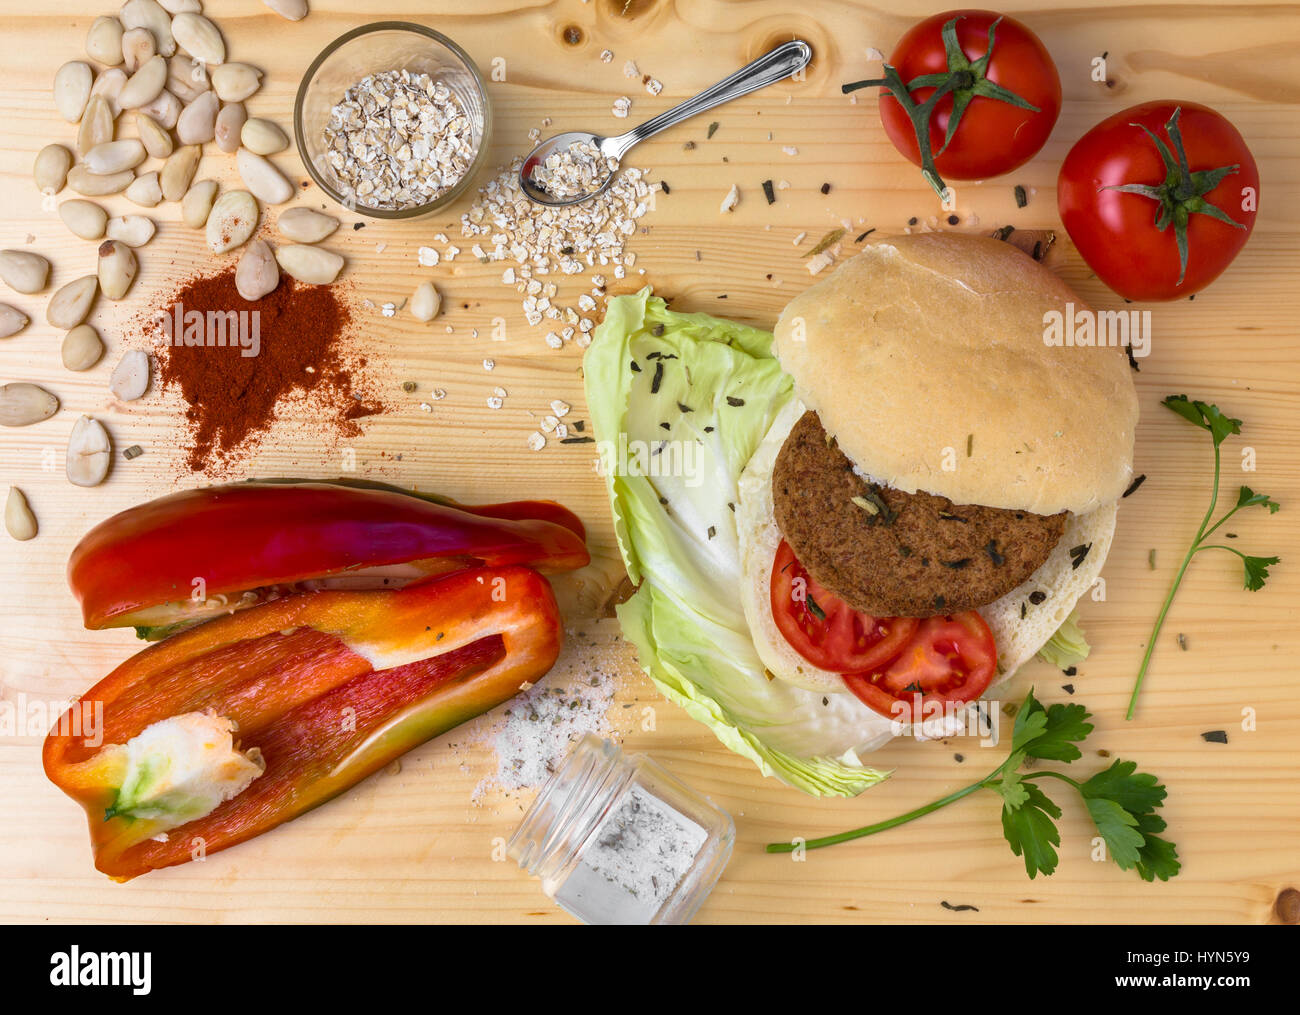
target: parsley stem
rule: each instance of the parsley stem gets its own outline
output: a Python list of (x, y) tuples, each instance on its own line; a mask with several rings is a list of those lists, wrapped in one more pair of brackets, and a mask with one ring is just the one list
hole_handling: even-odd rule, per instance
[(1139, 669), (1125, 718), (1130, 721), (1134, 717), (1136, 705), (1153, 652), (1167, 615), (1186, 571), (1205, 536), (1216, 506), (1219, 493), (1221, 458), (1219, 445), (1216, 441), (1214, 445), (1214, 477), (1210, 502), (1196, 535), (1184, 558), (1158, 615)]
[[(853, 830), (803, 842), (803, 848), (809, 850), (825, 847), (867, 836), (893, 828), (929, 814), (978, 790), (1000, 775), (1005, 767), (1005, 762), (983, 779), (973, 783), (949, 795), (906, 813), (878, 823)], [(767, 844), (766, 853), (793, 853), (797, 847), (794, 843), (782, 842)]]
[(1244, 560), (1249, 556), (1241, 551), (1233, 547), (1222, 544), (1202, 544), (1197, 547), (1195, 552), (1199, 552), (1206, 549), (1222, 549), (1235, 554)]
[(1056, 778), (1069, 784), (1077, 790), (1081, 790), (1081, 786), (1079, 782), (1062, 773), (1050, 770), (1044, 770), (1025, 774), (1020, 776), (1021, 781), (1033, 779), (1046, 776)]

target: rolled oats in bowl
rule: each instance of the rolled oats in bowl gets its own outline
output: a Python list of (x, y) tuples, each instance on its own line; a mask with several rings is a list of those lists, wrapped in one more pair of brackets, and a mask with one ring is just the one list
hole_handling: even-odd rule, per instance
[(403, 210), (427, 205), (455, 187), (470, 169), (477, 153), (472, 122), (447, 84), (427, 74), (402, 69), (371, 73), (354, 84), (332, 108), (323, 132), (326, 161), (336, 176), (343, 193), (365, 207), (390, 210)]

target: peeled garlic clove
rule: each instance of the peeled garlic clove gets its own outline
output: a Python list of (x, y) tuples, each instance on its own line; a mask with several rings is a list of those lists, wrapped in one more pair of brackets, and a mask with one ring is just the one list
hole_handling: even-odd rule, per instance
[(85, 240), (98, 240), (105, 235), (108, 216), (106, 211), (98, 205), (89, 201), (75, 199), (62, 202), (59, 206), (59, 213), (64, 222), (75, 235)]
[(122, 39), (124, 32), (122, 24), (117, 18), (110, 16), (99, 16), (93, 21), (87, 33), (86, 52), (90, 59), (110, 67), (120, 64), (123, 59)]
[(233, 102), (245, 100), (256, 92), (260, 86), (262, 71), (248, 64), (231, 62), (223, 64), (214, 68), (211, 73), (211, 80), (213, 88), (222, 101)]
[(154, 207), (163, 201), (163, 195), (157, 171), (137, 176), (124, 191), (127, 199), (143, 207)]
[(226, 53), (225, 44), (220, 32), (212, 22), (200, 14), (189, 12), (183, 12), (175, 16), (171, 22), (171, 30), (176, 43), (187, 53), (210, 67), (216, 67), (224, 62)]
[(115, 117), (122, 111), (118, 102), (122, 88), (128, 79), (126, 72), (120, 68), (114, 67), (103, 72), (96, 79), (91, 91), (91, 97), (100, 96), (108, 103), (111, 114)]
[(191, 102), (211, 87), (205, 64), (183, 54), (176, 54), (170, 58), (168, 65), (169, 72), (166, 87), (184, 103)]
[(192, 185), (182, 200), (182, 219), (186, 225), (192, 228), (203, 228), (207, 221), (218, 193), (218, 184), (211, 180), (202, 180)]
[(255, 198), (247, 191), (237, 190), (225, 193), (214, 203), (206, 223), (206, 238), (211, 251), (219, 254), (237, 248), (249, 239), (257, 225), (259, 214), (259, 207)]
[(28, 251), (6, 250), (0, 252), (0, 278), (15, 291), (26, 294), (38, 293), (45, 288), (50, 268), (50, 262), (42, 256)]
[(442, 300), (441, 295), (431, 281), (425, 281), (419, 285), (412, 296), (409, 304), (412, 315), (422, 322), (432, 321), (440, 312)]
[(176, 129), (178, 139), (183, 145), (202, 144), (214, 139), (216, 121), (219, 110), (219, 102), (217, 94), (211, 91), (205, 91), (183, 109), (178, 118)]
[(234, 153), (239, 150), (242, 129), (247, 119), (247, 112), (242, 103), (231, 103), (224, 106), (218, 115), (215, 127), (215, 139), (219, 150), (228, 153)]
[(121, 62), (125, 70), (129, 74), (133, 73), (148, 60), (156, 55), (156, 45), (153, 35), (148, 29), (136, 28), (124, 32), (121, 42), (122, 47)]
[(153, 158), (165, 159), (172, 154), (175, 146), (170, 133), (144, 112), (137, 110), (135, 114), (135, 122), (138, 136), (148, 155)]
[(180, 100), (172, 93), (164, 89), (154, 100), (140, 107), (140, 111), (145, 113), (155, 120), (164, 129), (171, 130), (176, 126), (182, 107)]
[(47, 305), (46, 316), (47, 321), (51, 326), (65, 331), (70, 330), (84, 322), (90, 311), (98, 291), (98, 279), (96, 275), (87, 275), (68, 283), (55, 292)]
[(131, 248), (145, 246), (156, 233), (156, 225), (149, 217), (141, 215), (127, 215), (111, 218), (106, 224), (106, 232), (109, 239), (124, 243)]
[(289, 139), (279, 126), (269, 120), (261, 118), (250, 118), (244, 123), (240, 136), (242, 146), (259, 155), (266, 156), (278, 153), (289, 147)]
[(269, 204), (283, 203), (291, 198), (295, 192), (293, 186), (269, 160), (246, 149), (240, 148), (236, 157), (236, 162), (241, 178), (250, 192), (259, 199)]
[(36, 519), (23, 493), (19, 488), (11, 486), (6, 501), (4, 514), (6, 530), (12, 538), (21, 541), (29, 540), (37, 534), (38, 528)]
[(99, 175), (91, 172), (83, 165), (76, 165), (69, 171), (67, 185), (78, 194), (89, 197), (104, 196), (125, 191), (136, 178), (132, 170), (127, 170), (109, 175)]
[(85, 165), (95, 175), (109, 175), (134, 168), (145, 160), (147, 153), (141, 141), (137, 139), (125, 139), (101, 143), (90, 150), (85, 156)]
[(339, 227), (339, 221), (335, 218), (304, 207), (296, 207), (281, 213), (277, 220), (278, 230), (287, 238), (297, 243), (313, 244), (321, 241), (333, 233)]
[(163, 198), (170, 201), (180, 201), (188, 190), (193, 179), (201, 156), (201, 148), (197, 145), (188, 145), (178, 149), (166, 160), (160, 175), (160, 187)]
[(0, 426), (15, 427), (31, 425), (49, 418), (59, 409), (59, 401), (53, 394), (37, 385), (23, 382), (0, 385)]
[(100, 144), (113, 140), (115, 131), (114, 114), (107, 99), (101, 95), (94, 95), (89, 101), (77, 134), (76, 147), (78, 154), (84, 157), (89, 151)]
[(275, 256), (268, 244), (261, 240), (254, 240), (250, 242), (241, 256), (236, 269), (235, 281), (238, 292), (246, 300), (254, 302), (269, 294), (278, 286), (280, 280), (279, 269)]
[(92, 487), (101, 483), (107, 476), (111, 460), (111, 443), (107, 433), (101, 423), (91, 417), (82, 415), (77, 421), (70, 436), (66, 454), (65, 465), (67, 479), (77, 486)]
[(279, 247), (275, 253), (276, 259), (284, 271), (298, 281), (315, 285), (332, 283), (343, 268), (344, 260), (342, 256), (315, 246), (291, 244)]
[(119, 12), (119, 18), (124, 28), (128, 29), (144, 27), (150, 30), (156, 42), (158, 53), (167, 58), (176, 52), (176, 44), (172, 32), (172, 19), (165, 9), (155, 0), (126, 0)]
[(110, 377), (110, 390), (120, 401), (127, 402), (137, 400), (145, 394), (149, 387), (151, 366), (148, 354), (141, 350), (130, 350), (125, 353)]
[(53, 93), (56, 107), (63, 118), (69, 123), (76, 123), (80, 121), (89, 99), (94, 77), (93, 69), (83, 61), (71, 61), (62, 65), (56, 73), (53, 86)]
[(73, 164), (73, 156), (66, 148), (57, 143), (44, 146), (38, 154), (33, 166), (33, 177), (37, 187), (42, 193), (55, 194), (62, 190), (66, 185), (68, 173)]
[(155, 55), (143, 63), (128, 79), (118, 95), (118, 104), (123, 109), (132, 109), (145, 106), (159, 97), (164, 90), (168, 74), (167, 63), (162, 56)]
[(64, 367), (72, 371), (83, 371), (93, 366), (102, 356), (104, 349), (103, 343), (95, 329), (89, 325), (83, 324), (69, 330), (61, 345), (61, 356)]
[(8, 304), (0, 304), (0, 339), (11, 337), (20, 332), (26, 327), (30, 320), (28, 316), (20, 310)]
[(130, 288), (138, 270), (138, 261), (131, 247), (124, 243), (110, 239), (103, 242), (98, 249), (97, 275), (100, 289), (106, 298), (113, 300), (121, 300)]
[(265, 6), (285, 19), (293, 21), (302, 20), (308, 13), (308, 5), (307, 0), (262, 0)]

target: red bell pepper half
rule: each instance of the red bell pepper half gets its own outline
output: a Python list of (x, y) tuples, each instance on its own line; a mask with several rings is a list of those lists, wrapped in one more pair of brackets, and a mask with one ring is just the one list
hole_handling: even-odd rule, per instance
[[(549, 671), (563, 641), (561, 618), (548, 581), (527, 567), (469, 569), (401, 590), (306, 593), (290, 596), (203, 624), (138, 652), (87, 692), (73, 709), (102, 701), (103, 725), (92, 743), (69, 709), (44, 742), (45, 774), (87, 810), (96, 868), (119, 881), (209, 854), (254, 837), (332, 798), (417, 745), (499, 704)], [(246, 769), (242, 787), (227, 799), (216, 796), (204, 814), (197, 804), (229, 771)], [(225, 732), (224, 756), (208, 734)], [(200, 755), (218, 762), (196, 768), (192, 759)], [(197, 729), (205, 735), (197, 741), (184, 738)]]
[(547, 573), (575, 569), (589, 563), (581, 522), (565, 508), (549, 502), (521, 502), (467, 508), (390, 488), (337, 484), (264, 482), (212, 487), (181, 492), (132, 508), (101, 522), (82, 539), (69, 558), (68, 576), (88, 629), (136, 625), (143, 637), (164, 636), (185, 625), (304, 590), (398, 588), (466, 567), (527, 564)]

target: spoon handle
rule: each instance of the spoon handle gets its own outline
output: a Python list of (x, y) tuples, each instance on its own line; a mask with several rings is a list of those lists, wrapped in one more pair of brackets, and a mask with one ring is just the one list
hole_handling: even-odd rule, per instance
[(607, 155), (619, 158), (634, 145), (691, 117), (759, 89), (778, 82), (807, 66), (812, 56), (811, 46), (801, 40), (793, 40), (775, 48), (704, 91), (621, 135), (607, 139), (601, 150)]

